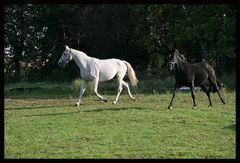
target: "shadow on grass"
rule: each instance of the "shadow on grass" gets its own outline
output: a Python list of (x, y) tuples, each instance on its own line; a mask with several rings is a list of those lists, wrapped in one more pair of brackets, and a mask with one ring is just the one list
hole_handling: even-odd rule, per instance
[(224, 129), (228, 129), (234, 131), (236, 131), (236, 124), (230, 124), (232, 125), (225, 126)]
[(21, 107), (17, 107), (11, 108), (13, 107), (3, 109), (5, 110), (9, 110), (7, 111), (12, 110), (23, 110), (27, 109), (25, 110), (38, 109), (51, 108), (55, 108), (70, 107), (74, 107), (74, 105), (64, 105), (54, 106), (50, 105), (52, 106), (30, 106), (24, 107), (26, 106)]
[(148, 108), (136, 107), (121, 107), (117, 108), (104, 108), (85, 110), (77, 109), (76, 111), (66, 112), (54, 113), (38, 114), (34, 114), (22, 115), (26, 117), (41, 116), (52, 116), (63, 115), (67, 115), (74, 114), (82, 112), (94, 112), (109, 111), (117, 111), (132, 110), (149, 110)]
[(117, 111), (132, 110), (139, 110), (144, 111), (149, 110), (149, 108), (139, 107), (112, 107), (108, 108), (100, 108), (87, 110), (83, 110), (83, 112), (94, 112), (109, 111)]
[(27, 117), (42, 116), (53, 116), (64, 115), (68, 115), (78, 113), (81, 111), (79, 110), (75, 111), (67, 112), (56, 113), (52, 113), (42, 114), (36, 114), (24, 115), (22, 116)]

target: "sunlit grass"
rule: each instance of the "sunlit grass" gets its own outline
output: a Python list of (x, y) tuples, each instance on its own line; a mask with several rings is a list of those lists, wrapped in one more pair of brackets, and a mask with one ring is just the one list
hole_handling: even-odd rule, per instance
[[(48, 98), (36, 98), (40, 95), (31, 94), (30, 92), (26, 98), (20, 98), (19, 94), (10, 97), (4, 101), (4, 144), (5, 148), (4, 154), (5, 158), (235, 158), (236, 148), (236, 135), (235, 92), (224, 92), (227, 101), (227, 105), (223, 105), (216, 94), (211, 94), (214, 108), (208, 108), (208, 103), (207, 96), (200, 91), (196, 92), (196, 97), (197, 109), (192, 109), (192, 101), (190, 93), (178, 93), (175, 100), (175, 104), (173, 110), (166, 110), (172, 96), (171, 93), (150, 95), (146, 94), (135, 94), (136, 101), (129, 100), (124, 90), (120, 96), (118, 105), (111, 105), (116, 95), (103, 94), (110, 100), (107, 103), (98, 101), (96, 96), (91, 96), (85, 97), (82, 101), (82, 105), (78, 108), (74, 106), (75, 102), (75, 96), (68, 96), (57, 98), (53, 98), (45, 93)], [(44, 97), (43, 91), (40, 96)]]

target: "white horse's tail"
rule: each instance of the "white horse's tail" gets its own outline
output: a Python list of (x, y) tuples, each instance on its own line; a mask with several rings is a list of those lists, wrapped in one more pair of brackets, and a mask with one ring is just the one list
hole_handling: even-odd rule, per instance
[(125, 65), (126, 63), (127, 69), (128, 77), (130, 80), (132, 86), (136, 86), (138, 81), (136, 77), (135, 72), (132, 67), (128, 62), (124, 61)]

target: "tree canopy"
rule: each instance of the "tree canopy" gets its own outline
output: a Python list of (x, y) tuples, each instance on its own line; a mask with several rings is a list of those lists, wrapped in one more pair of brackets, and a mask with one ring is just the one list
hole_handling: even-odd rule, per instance
[(236, 9), (234, 5), (216, 4), (212, 5), (168, 4), (64, 4), (47, 5), (33, 4), (12, 4), (4, 6), (4, 46), (5, 50), (4, 61), (4, 72), (5, 80), (9, 81), (32, 80), (62, 80), (65, 78), (72, 79), (79, 76), (79, 70), (75, 64), (70, 64), (65, 70), (58, 67), (57, 62), (63, 52), (65, 43), (73, 48), (83, 51), (90, 56), (100, 58), (117, 58), (127, 60), (139, 71), (144, 71), (148, 67), (161, 69), (165, 67), (164, 59), (166, 48), (173, 44), (184, 54), (189, 62), (207, 61), (211, 62), (215, 62), (217, 71), (230, 71), (235, 69), (236, 51), (235, 43), (236, 39)]

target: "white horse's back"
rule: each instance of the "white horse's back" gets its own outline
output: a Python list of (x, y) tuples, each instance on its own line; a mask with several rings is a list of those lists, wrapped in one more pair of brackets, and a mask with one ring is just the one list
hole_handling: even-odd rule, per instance
[(105, 81), (110, 80), (116, 76), (116, 75), (121, 76), (125, 76), (125, 75), (127, 71), (127, 67), (123, 61), (118, 59), (105, 59), (103, 60), (99, 60), (97, 61), (99, 69), (99, 81)]

